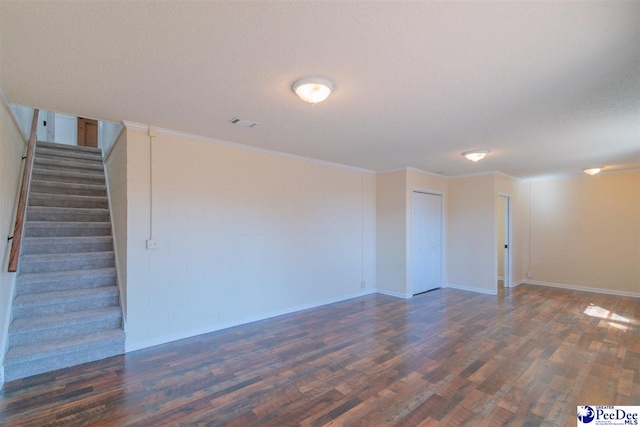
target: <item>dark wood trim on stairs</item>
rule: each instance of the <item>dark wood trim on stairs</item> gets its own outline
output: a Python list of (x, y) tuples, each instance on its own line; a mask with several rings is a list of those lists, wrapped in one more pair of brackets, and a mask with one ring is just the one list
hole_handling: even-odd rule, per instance
[(8, 266), (8, 272), (16, 272), (18, 268), (20, 250), (25, 222), (28, 193), (31, 177), (35, 148), (39, 110), (34, 108), (34, 113), (31, 128), (29, 141), (27, 145), (27, 151), (23, 173), (19, 197), (15, 224)]

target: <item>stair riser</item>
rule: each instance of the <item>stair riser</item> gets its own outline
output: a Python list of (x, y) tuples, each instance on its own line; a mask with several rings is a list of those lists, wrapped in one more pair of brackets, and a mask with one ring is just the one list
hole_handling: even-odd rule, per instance
[(89, 289), (110, 286), (116, 286), (117, 282), (115, 274), (112, 276), (100, 276), (93, 278), (88, 278), (68, 279), (63, 281), (55, 280), (31, 283), (20, 283), (20, 279), (18, 277), (16, 284), (16, 295), (30, 294), (35, 293), (76, 290), (83, 289)]
[(84, 196), (106, 197), (106, 189), (102, 188), (101, 189), (91, 188), (74, 188), (70, 186), (65, 186), (65, 184), (61, 183), (46, 185), (34, 182), (31, 185), (30, 197), (38, 193), (50, 195), (61, 195)]
[(69, 161), (58, 159), (37, 158), (37, 156), (34, 160), (34, 168), (66, 172), (91, 173), (103, 173), (103, 167), (101, 163), (92, 163)]
[(104, 175), (97, 174), (78, 176), (70, 174), (61, 174), (47, 170), (34, 168), (32, 176), (33, 179), (48, 181), (63, 182), (80, 184), (103, 185), (105, 181)]
[(108, 199), (75, 198), (61, 195), (50, 196), (46, 196), (36, 193), (32, 193), (29, 198), (29, 206), (52, 207), (81, 208), (85, 208), (108, 209)]
[(62, 261), (58, 260), (54, 261), (50, 260), (35, 260), (25, 259), (21, 260), (20, 270), (20, 274), (55, 272), (93, 269), (100, 268), (114, 267), (114, 257), (100, 258), (86, 258), (77, 256), (79, 257), (70, 257), (66, 260)]
[(56, 244), (52, 243), (42, 244), (34, 244), (25, 242), (23, 245), (23, 254), (41, 254), (64, 253), (102, 252), (109, 251), (113, 251), (113, 245), (111, 242), (101, 243), (60, 243)]
[(9, 332), (9, 346), (36, 344), (34, 343), (54, 341), (59, 339), (88, 334), (95, 332), (104, 331), (121, 328), (122, 322), (120, 317), (114, 317), (97, 321), (51, 328), (49, 329), (18, 333)]
[(6, 381), (12, 381), (17, 379), (24, 378), (38, 374), (68, 367), (103, 359), (114, 356), (124, 354), (124, 342), (120, 343), (116, 343), (100, 346), (96, 346), (81, 350), (82, 351), (18, 364), (5, 366), (5, 375)]
[(69, 161), (78, 163), (98, 165), (102, 165), (102, 157), (100, 156), (84, 153), (76, 153), (67, 151), (63, 152), (60, 150), (56, 150), (37, 148), (35, 152), (35, 159), (49, 160), (54, 161)]
[(37, 141), (36, 148), (42, 148), (49, 149), (63, 152), (78, 153), (88, 154), (93, 155), (100, 155), (101, 157), (102, 150), (98, 148), (88, 147), (73, 145), (68, 145), (55, 143), (51, 142), (41, 141)]
[(48, 221), (83, 222), (109, 222), (109, 216), (108, 212), (102, 213), (86, 212), (57, 212), (53, 213), (45, 212), (39, 212), (32, 209), (27, 209), (27, 221)]
[(25, 228), (25, 237), (75, 237), (110, 236), (111, 232), (110, 228), (100, 227), (76, 228), (49, 227), (45, 228), (41, 227), (30, 227), (27, 221)]
[(60, 314), (82, 310), (96, 309), (110, 307), (119, 305), (119, 300), (117, 295), (115, 296), (108, 296), (97, 298), (68, 301), (60, 303), (36, 306), (14, 306), (13, 311), (13, 318), (17, 319), (26, 317), (43, 316), (55, 314)]

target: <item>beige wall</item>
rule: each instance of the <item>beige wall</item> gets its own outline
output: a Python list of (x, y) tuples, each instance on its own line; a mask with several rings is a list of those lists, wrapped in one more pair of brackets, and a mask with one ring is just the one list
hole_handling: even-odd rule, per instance
[(640, 171), (623, 173), (614, 173), (591, 176), (531, 182), (531, 248), (529, 269), (533, 274), (533, 280), (536, 281), (640, 294)]
[[(127, 349), (137, 348), (265, 317), (289, 310), (357, 295), (375, 289), (375, 214), (376, 178), (374, 174), (236, 148), (184, 137), (160, 134), (153, 141), (153, 209), (150, 210), (149, 138), (145, 132), (127, 129), (127, 329)], [(145, 240), (149, 238), (150, 212), (153, 212), (153, 236), (160, 243), (156, 251), (145, 250)], [(361, 289), (362, 280), (368, 289)]]
[(406, 195), (407, 179), (405, 170), (376, 174), (377, 188), (376, 202), (377, 258), (377, 286), (380, 290), (399, 296), (405, 296), (407, 292), (406, 284), (407, 278), (406, 265), (407, 261), (406, 228), (407, 216), (406, 212), (407, 206)]
[(494, 174), (470, 177), (449, 179), (447, 197), (447, 269), (449, 285), (464, 288), (469, 288), (482, 292), (495, 293), (497, 289), (497, 280), (496, 267), (497, 263), (495, 226), (496, 220), (496, 188)]
[(112, 222), (118, 274), (118, 284), (121, 294), (121, 298), (123, 305), (123, 311), (126, 317), (127, 262), (127, 147), (126, 132), (122, 131), (105, 158), (105, 164), (108, 183)]
[[(6, 105), (0, 105), (0, 235), (4, 241), (0, 247), (0, 258), (2, 262), (0, 270), (0, 360), (3, 359), (6, 349), (8, 327), (10, 322), (10, 310), (15, 280), (15, 273), (7, 273), (8, 261), (11, 243), (6, 240), (6, 236), (12, 236), (14, 226), (16, 205), (21, 179), (23, 161), (20, 160), (26, 151), (25, 142)], [(0, 384), (2, 379), (3, 375), (0, 375)]]

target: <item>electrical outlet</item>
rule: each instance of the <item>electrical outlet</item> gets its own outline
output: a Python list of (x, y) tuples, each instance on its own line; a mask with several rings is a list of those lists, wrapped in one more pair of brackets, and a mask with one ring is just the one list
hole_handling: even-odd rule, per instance
[(527, 276), (529, 278), (533, 278), (533, 274), (532, 271), (528, 271)]
[(149, 250), (154, 250), (158, 248), (158, 241), (155, 239), (148, 239), (150, 240), (146, 240), (146, 249)]
[(366, 288), (366, 283), (365, 281), (361, 281), (361, 288), (364, 289)]

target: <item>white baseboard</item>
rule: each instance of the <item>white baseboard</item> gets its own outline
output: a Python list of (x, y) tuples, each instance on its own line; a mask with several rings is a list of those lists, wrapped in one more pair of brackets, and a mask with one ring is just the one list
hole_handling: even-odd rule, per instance
[(291, 313), (351, 299), (375, 293), (376, 289), (365, 289), (358, 292), (316, 302), (305, 304), (245, 318), (221, 323), (205, 327), (188, 330), (162, 336), (139, 342), (129, 343), (125, 343), (125, 352), (130, 352), (178, 340), (225, 329)]
[(377, 293), (385, 295), (404, 299), (408, 299), (412, 298), (412, 295), (403, 294), (398, 292), (391, 291), (379, 289), (376, 290)]
[(530, 280), (526, 280), (522, 283), (543, 286), (552, 287), (573, 290), (596, 293), (611, 295), (632, 297), (636, 298), (640, 298), (640, 293), (636, 293), (632, 292), (588, 287), (548, 282)]
[(498, 280), (504, 280), (504, 277), (502, 276), (498, 276)]
[(521, 280), (517, 281), (511, 284), (510, 288), (516, 287), (522, 284), (527, 283), (525, 280)]
[(495, 290), (490, 290), (465, 286), (453, 284), (447, 284), (443, 287), (454, 289), (479, 293), (491, 295), (497, 295), (497, 289)]

